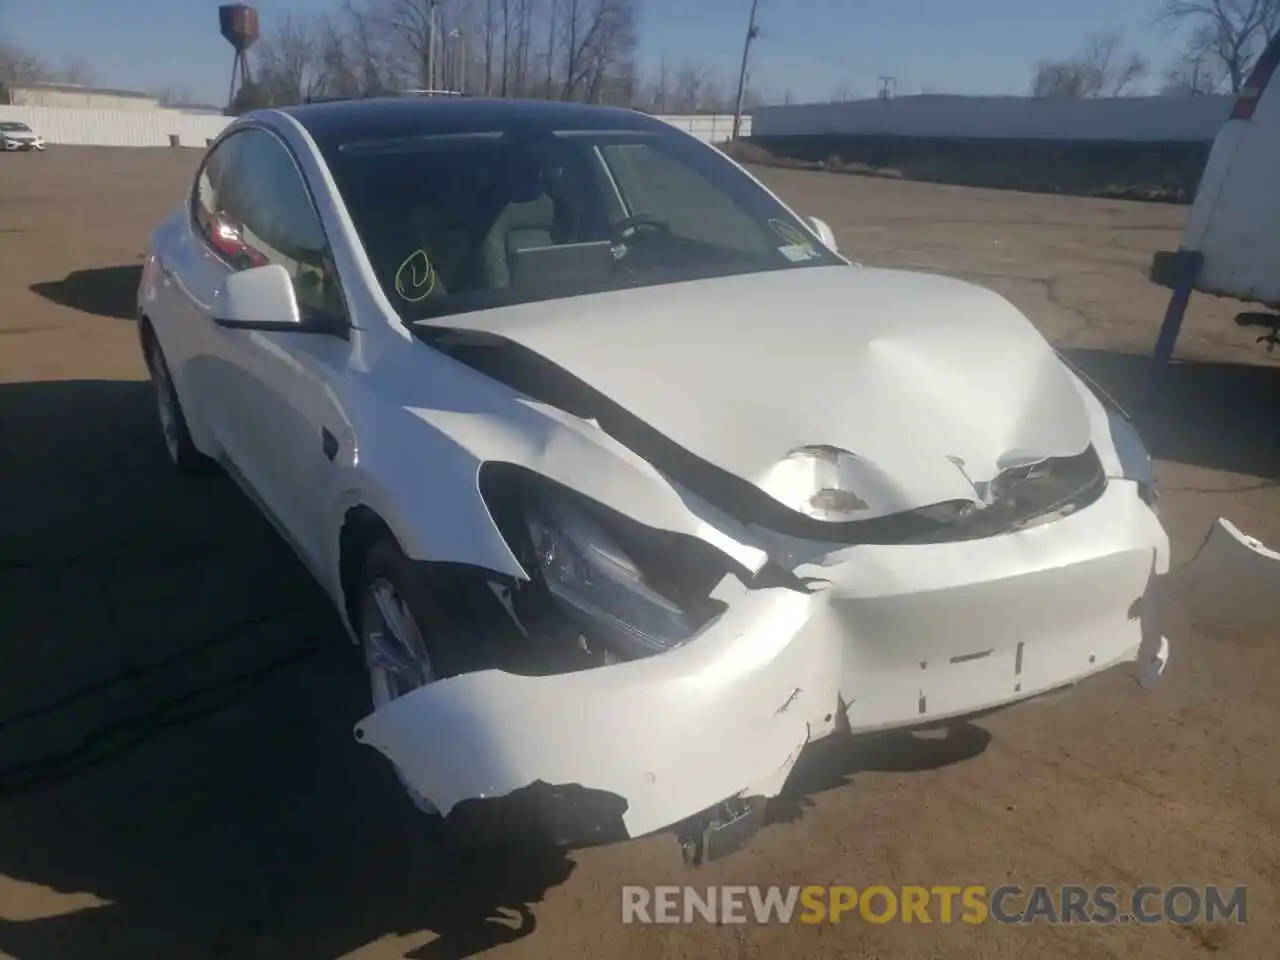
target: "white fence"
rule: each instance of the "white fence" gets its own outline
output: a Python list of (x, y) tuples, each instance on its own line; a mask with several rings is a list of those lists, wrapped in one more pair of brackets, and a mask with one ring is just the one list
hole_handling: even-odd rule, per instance
[(215, 114), (191, 114), (169, 109), (142, 111), (127, 111), (42, 107), (22, 107), (0, 106), (0, 120), (16, 120), (26, 123), (49, 143), (56, 144), (145, 147), (174, 145), (173, 137), (177, 137), (176, 145), (202, 148), (226, 126), (230, 118)]
[[(231, 119), (222, 115), (196, 114), (167, 109), (144, 111), (123, 111), (38, 107), (0, 106), (0, 120), (17, 120), (28, 124), (49, 143), (59, 144), (142, 147), (169, 146), (203, 147), (223, 130)], [(683, 129), (706, 142), (726, 140), (732, 136), (733, 115), (670, 115), (657, 118)], [(743, 117), (742, 135), (749, 135), (751, 131), (750, 117)]]
[[(657, 118), (686, 131), (705, 142), (714, 142), (727, 141), (733, 137), (733, 114), (706, 114), (704, 115), (658, 115)], [(744, 137), (752, 134), (752, 117), (748, 115), (742, 118), (740, 133)]]
[(889, 136), (958, 139), (970, 138), (1126, 142), (1212, 141), (1232, 109), (1232, 96), (1172, 97), (1129, 97), (1085, 100), (925, 95), (833, 103), (760, 107), (753, 110), (754, 134), (760, 137), (815, 135), (840, 136)]

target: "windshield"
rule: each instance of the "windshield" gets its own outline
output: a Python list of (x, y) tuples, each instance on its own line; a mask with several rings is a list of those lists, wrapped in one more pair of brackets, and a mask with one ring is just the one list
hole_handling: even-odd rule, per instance
[(19, 122), (5, 121), (7, 122), (0, 122), (0, 130), (16, 132), (30, 132), (30, 128), (26, 124)]
[(632, 130), (512, 131), (493, 130), (344, 143), (331, 158), (331, 167), (377, 276), (392, 303), (406, 320), (423, 319), (502, 305), (701, 278), (842, 263), (772, 197), (720, 155), (677, 131)]

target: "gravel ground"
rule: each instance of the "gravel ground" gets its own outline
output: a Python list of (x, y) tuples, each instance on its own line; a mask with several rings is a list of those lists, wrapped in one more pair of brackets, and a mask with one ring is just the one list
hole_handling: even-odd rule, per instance
[[(1273, 956), (1277, 925), (1280, 655), (1271, 635), (1209, 636), (1174, 603), (1165, 626), (1174, 651), (1166, 682), (1146, 694), (1124, 673), (1105, 674), (1068, 696), (953, 727), (945, 738), (895, 737), (818, 748), (805, 757), (768, 827), (742, 852), (695, 872), (684, 867), (670, 835), (555, 857), (463, 858), (434, 845), (380, 758), (349, 737), (367, 697), (359, 664), (319, 592), (274, 533), (226, 481), (177, 482), (167, 473), (130, 315), (148, 229), (181, 195), (198, 159), (192, 151), (53, 148), (45, 155), (0, 156), (0, 804), (0, 954), (28, 960), (95, 958), (460, 958), (492, 947), (500, 957), (1122, 957)], [(1173, 246), (1186, 209), (772, 170), (760, 175), (795, 207), (830, 221), (847, 253), (863, 262), (947, 272), (999, 289), (1121, 398), (1134, 398), (1166, 297), (1143, 278), (1151, 251)], [(621, 884), (980, 884), (1249, 885), (1249, 924), (1064, 927), (846, 922), (836, 926), (622, 926)], [(1165, 403), (1137, 415), (1160, 465), (1176, 562), (1186, 558), (1218, 514), (1273, 544), (1280, 543), (1280, 366), (1230, 324), (1234, 303), (1194, 300)]]

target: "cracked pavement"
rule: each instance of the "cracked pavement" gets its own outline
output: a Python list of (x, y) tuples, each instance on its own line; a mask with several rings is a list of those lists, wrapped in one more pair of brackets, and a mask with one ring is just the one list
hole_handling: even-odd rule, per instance
[[(670, 835), (555, 857), (468, 857), (437, 843), (378, 757), (349, 736), (367, 701), (361, 666), (320, 593), (279, 538), (225, 479), (178, 480), (168, 473), (130, 315), (147, 231), (182, 193), (199, 157), (193, 151), (53, 148), (44, 156), (8, 156), (0, 166), (0, 774), (0, 955), (28, 960), (150, 957), (461, 958), (487, 949), (506, 957), (1129, 957), (1270, 956), (1277, 931), (1279, 655), (1273, 635), (1218, 637), (1200, 632), (1172, 598), (1166, 631), (1174, 648), (1167, 681), (1146, 695), (1124, 674), (1109, 674), (1065, 697), (958, 726), (942, 741), (900, 736), (820, 748), (804, 758), (770, 825), (742, 853), (690, 873)], [(942, 271), (999, 289), (1125, 405), (1135, 402), (1166, 297), (1144, 279), (1151, 251), (1174, 246), (1186, 208), (1025, 194), (769, 169), (760, 175), (801, 212), (824, 216), (850, 256), (870, 264)], [(845, 924), (834, 928), (621, 927), (620, 884), (686, 884), (1211, 883), (1249, 885), (1251, 923), (1245, 927), (1025, 928)], [(1159, 464), (1176, 562), (1187, 558), (1218, 514), (1273, 545), (1280, 544), (1280, 365), (1231, 324), (1235, 303), (1195, 298), (1162, 407), (1134, 411)]]

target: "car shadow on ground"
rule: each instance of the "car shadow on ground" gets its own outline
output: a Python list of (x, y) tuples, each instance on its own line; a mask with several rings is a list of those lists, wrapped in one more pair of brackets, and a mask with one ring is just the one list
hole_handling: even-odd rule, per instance
[(816, 742), (801, 753), (782, 793), (768, 803), (768, 823), (795, 823), (814, 805), (814, 795), (845, 786), (859, 773), (878, 772), (912, 772), (939, 769), (979, 756), (991, 742), (991, 734), (973, 722), (958, 720), (929, 730), (901, 731), (854, 737), (836, 736)]
[(575, 865), (564, 853), (468, 854), (438, 843), (379, 755), (355, 742), (350, 731), (369, 703), (362, 665), (322, 594), (273, 530), (226, 478), (179, 479), (172, 474), (156, 431), (150, 387), (141, 382), (75, 381), (0, 385), (0, 414), (8, 450), (22, 450), (21, 469), (5, 471), (7, 509), (0, 512), (0, 848), (0, 952), (32, 960), (240, 957), (335, 958), (384, 938), (406, 937), (407, 956), (448, 960), (527, 935), (536, 927), (530, 907), (570, 875)]
[(142, 265), (122, 265), (73, 271), (61, 280), (35, 283), (30, 286), (31, 291), (57, 304), (100, 316), (121, 319), (134, 319), (136, 315), (137, 294), (142, 272)]
[(1088, 349), (1063, 349), (1065, 356), (1112, 396), (1131, 415), (1151, 453), (1157, 459), (1254, 476), (1273, 481), (1280, 480), (1280, 366), (1265, 355), (1259, 364), (1246, 364), (1189, 360), (1172, 363), (1164, 369), (1159, 395), (1150, 401), (1144, 397), (1149, 369), (1149, 356)]

